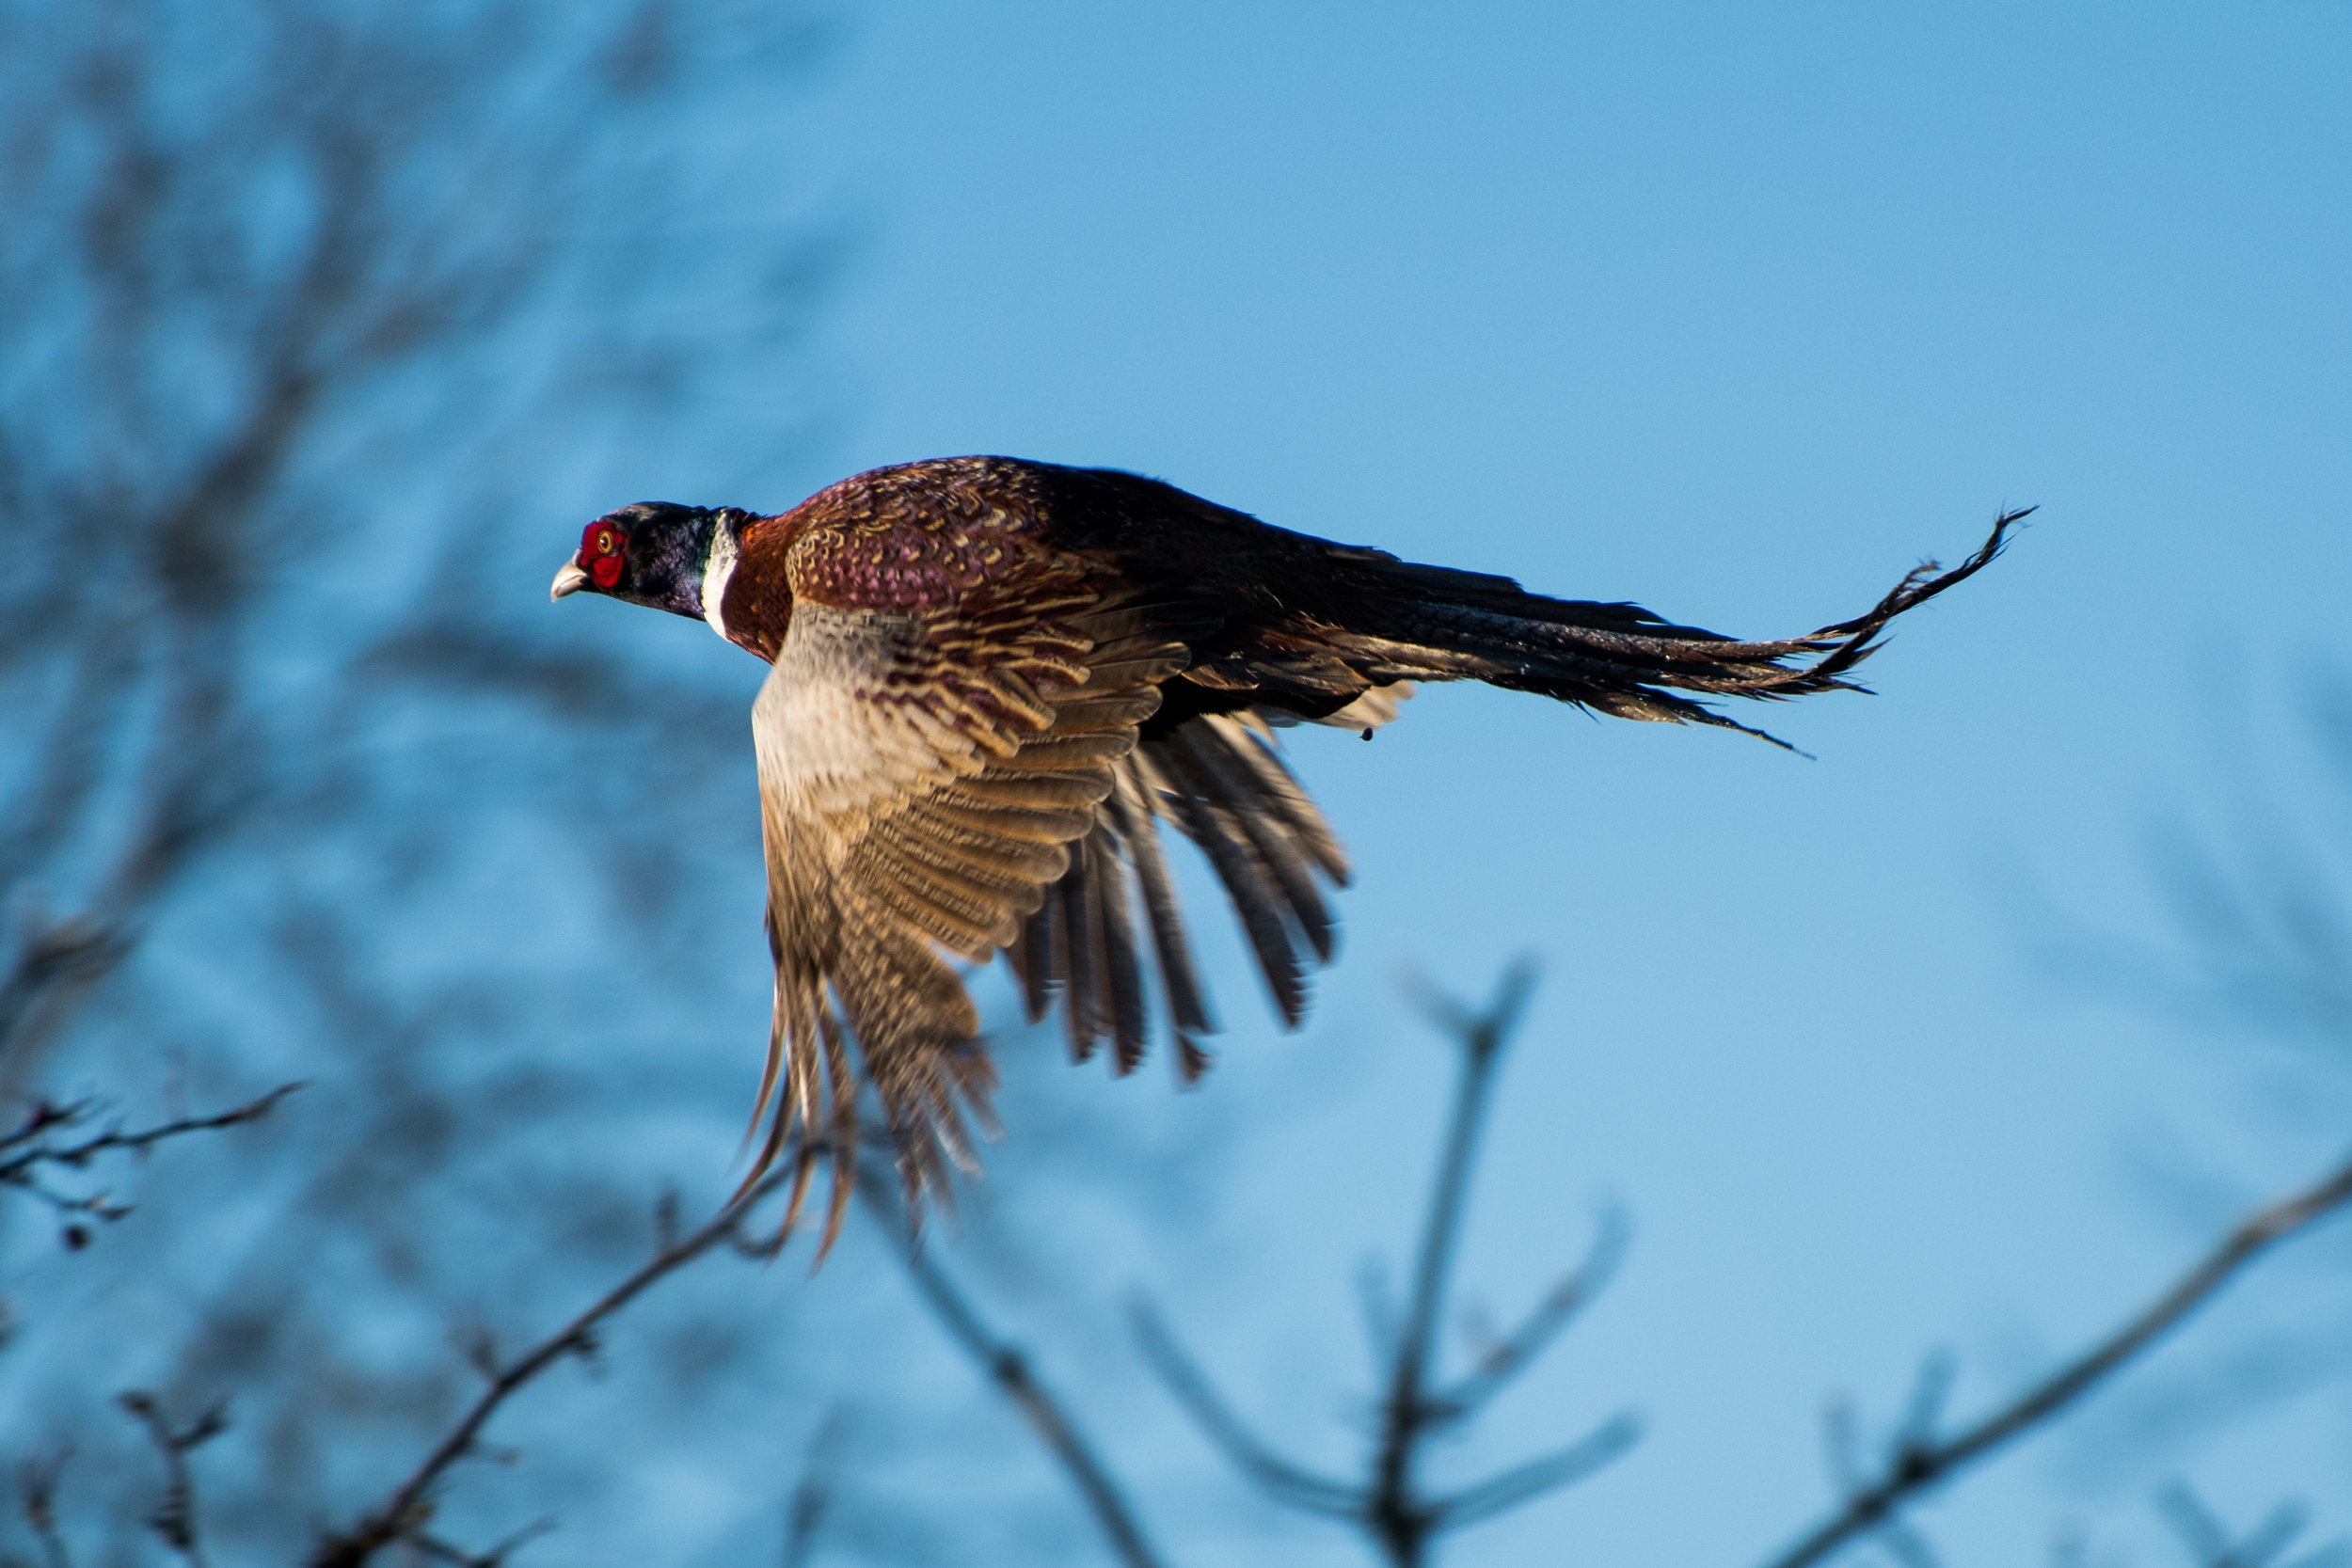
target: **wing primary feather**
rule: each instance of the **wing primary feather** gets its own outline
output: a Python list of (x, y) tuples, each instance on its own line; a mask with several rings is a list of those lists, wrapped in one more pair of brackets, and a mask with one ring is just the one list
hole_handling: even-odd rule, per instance
[(1253, 775), (1230, 753), (1233, 741), (1254, 745), (1237, 724), (1230, 733), (1212, 719), (1180, 727), (1170, 737), (1173, 744), (1185, 748), (1196, 773), (1214, 801), (1247, 837), (1261, 864), (1271, 874), (1287, 911), (1320, 960), (1328, 962), (1334, 947), (1330, 915), (1288, 823), (1248, 787)]
[(1197, 1084), (1213, 1064), (1213, 1056), (1187, 1035), (1178, 1033), (1175, 1058), (1180, 1085), (1188, 1086)]
[(825, 1225), (811, 1268), (813, 1272), (821, 1265), (840, 1235), (856, 1180), (857, 1128), (856, 1085), (841, 1027), (829, 1007), (818, 1013), (818, 1028), (823, 1045), (829, 1093), (832, 1104), (826, 1141), (830, 1146), (832, 1188)]
[[(779, 1083), (788, 1037), (784, 1020), (787, 1004), (784, 977), (779, 970), (771, 1010), (771, 1032), (752, 1114), (744, 1134), (742, 1149), (747, 1151), (759, 1134), (761, 1123)], [(752, 1171), (730, 1202), (740, 1198), (758, 1179), (772, 1157), (771, 1152), (755, 1161)], [(771, 948), (776, 944), (772, 916), (769, 920)]]
[(1108, 1007), (1106, 1021), (1114, 1044), (1113, 1070), (1121, 1077), (1140, 1063), (1147, 1047), (1146, 1003), (1135, 937), (1129, 920), (1125, 889), (1125, 869), (1116, 847), (1117, 829), (1107, 813), (1104, 822), (1085, 842), (1100, 947), (1097, 956)]
[(1215, 1033), (1216, 1027), (1192, 968), (1181, 908), (1168, 872), (1159, 839), (1157, 817), (1146, 800), (1140, 759), (1128, 761), (1119, 771), (1110, 802), (1136, 871), (1153, 941), (1164, 992), (1178, 1035)]
[(1039, 909), (1025, 923), (1016, 958), (1016, 972), (1021, 981), (1025, 1020), (1032, 1025), (1040, 1022), (1050, 1009), (1058, 976), (1056, 971), (1056, 925), (1060, 908), (1057, 890), (1049, 888)]
[(1061, 911), (1056, 925), (1056, 956), (1062, 983), (1065, 1034), (1073, 1062), (1085, 1062), (1092, 1055), (1100, 1034), (1094, 962), (1094, 932), (1084, 855), (1077, 854), (1057, 888)]
[(1305, 999), (1300, 967), (1282, 916), (1283, 907), (1248, 834), (1231, 814), (1216, 804), (1207, 784), (1198, 777), (1187, 749), (1164, 741), (1152, 746), (1154, 765), (1172, 786), (1167, 793), (1185, 832), (1201, 848), (1227, 890), (1286, 1026), (1295, 1027), (1303, 1015)]
[(1260, 786), (1262, 796), (1273, 804), (1314, 861), (1338, 886), (1346, 887), (1352, 879), (1348, 858), (1320, 811), (1287, 767), (1275, 746), (1271, 729), (1254, 709), (1240, 715), (1218, 716), (1211, 721), (1227, 734), (1230, 752), (1238, 758)]
[[(785, 1093), (775, 1101), (767, 1136), (747, 1175), (729, 1200), (730, 1206), (742, 1200), (779, 1159), (796, 1124), (811, 1121), (813, 1085), (805, 1079), (803, 1053), (792, 1048), (808, 1027), (809, 1004), (804, 982), (779, 972), (768, 1063), (752, 1126), (754, 1133), (781, 1076)], [(806, 1143), (802, 1164), (798, 1166), (779, 1234), (788, 1233), (797, 1218), (807, 1191)]]

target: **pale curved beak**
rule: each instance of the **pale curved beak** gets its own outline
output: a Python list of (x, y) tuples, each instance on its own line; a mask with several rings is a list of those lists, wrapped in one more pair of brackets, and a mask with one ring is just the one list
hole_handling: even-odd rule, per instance
[(551, 602), (580, 591), (590, 582), (589, 575), (574, 562), (567, 562), (552, 581), (550, 593)]

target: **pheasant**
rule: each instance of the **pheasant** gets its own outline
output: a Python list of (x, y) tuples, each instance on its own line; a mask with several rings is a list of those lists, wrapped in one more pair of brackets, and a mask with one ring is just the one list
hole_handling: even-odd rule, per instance
[(1511, 578), (1428, 565), (1282, 530), (1147, 477), (983, 455), (885, 467), (840, 482), (781, 515), (643, 502), (597, 517), (552, 584), (554, 599), (585, 591), (696, 619), (772, 666), (753, 708), (769, 891), (765, 920), (776, 973), (771, 1040), (751, 1123), (768, 1126), (746, 1191), (803, 1130), (789, 1213), (797, 1217), (816, 1162), (834, 1162), (829, 1243), (850, 1191), (861, 1060), (893, 1135), (912, 1204), (946, 1192), (950, 1164), (973, 1166), (965, 1117), (988, 1132), (994, 1074), (955, 959), (1007, 955), (1033, 1022), (1058, 998), (1072, 1053), (1082, 1060), (1106, 1041), (1120, 1073), (1145, 1054), (1148, 958), (1187, 1082), (1208, 1065), (1199, 1037), (1214, 1031), (1159, 838), (1164, 822), (1198, 846), (1228, 894), (1284, 1024), (1296, 1025), (1307, 1003), (1306, 957), (1331, 958), (1335, 925), (1322, 886), (1349, 880), (1342, 847), (1272, 745), (1274, 728), (1308, 721), (1373, 734), (1417, 681), (1479, 680), (1629, 720), (1704, 723), (1767, 736), (1703, 705), (1708, 697), (1782, 699), (1842, 688), (1889, 622), (1989, 564), (2025, 512), (2004, 513), (1980, 548), (1951, 572), (1922, 565), (1865, 614), (1793, 638), (1751, 642), (1669, 623), (1630, 603), (1562, 600), (1527, 594)]

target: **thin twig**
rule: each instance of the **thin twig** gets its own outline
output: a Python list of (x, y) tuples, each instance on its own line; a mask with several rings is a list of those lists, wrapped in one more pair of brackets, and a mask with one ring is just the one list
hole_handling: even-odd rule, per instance
[[(226, 1128), (259, 1119), (302, 1083), (286, 1084), (252, 1101), (215, 1116), (182, 1118), (132, 1133), (112, 1128), (71, 1145), (53, 1142), (53, 1134), (87, 1119), (91, 1107), (87, 1101), (60, 1105), (40, 1101), (15, 1131), (0, 1135), (0, 1186), (14, 1187), (41, 1200), (60, 1216), (81, 1215), (108, 1223), (127, 1217), (134, 1210), (105, 1190), (77, 1196), (54, 1189), (41, 1180), (44, 1167), (81, 1169), (101, 1154), (123, 1152), (141, 1154), (165, 1140), (193, 1132)], [(64, 1227), (65, 1245), (79, 1249), (90, 1241), (87, 1227), (75, 1222)]]
[(1427, 1418), (1432, 1423), (1454, 1423), (1474, 1414), (1535, 1360), (1613, 1277), (1625, 1253), (1629, 1227), (1622, 1211), (1613, 1207), (1603, 1209), (1596, 1237), (1585, 1257), (1543, 1296), (1518, 1328), (1502, 1337), (1480, 1354), (1472, 1370), (1426, 1397)]
[(1497, 1064), (1534, 982), (1533, 967), (1523, 962), (1507, 971), (1487, 1008), (1474, 1016), (1447, 997), (1424, 995), (1424, 1009), (1457, 1040), (1464, 1055), (1455, 1098), (1420, 1240), (1411, 1292), (1391, 1370), (1366, 1514), (1395, 1563), (1418, 1564), (1436, 1524), (1435, 1511), (1416, 1492), (1412, 1468), (1437, 1411), (1427, 1392), (1434, 1342), (1459, 1235), (1472, 1162), (1480, 1144)]
[[(2243, 1540), (2233, 1540), (2230, 1529), (2185, 1483), (2172, 1482), (2158, 1491), (2156, 1505), (2182, 1543), (2197, 1568), (2269, 1568), (2280, 1560), (2310, 1524), (2309, 1507), (2294, 1499), (2278, 1505)], [(2319, 1568), (2322, 1563), (2342, 1562), (2352, 1546), (2338, 1539), (2301, 1558), (2293, 1568)]]
[[(665, 1248), (517, 1360), (489, 1375), (488, 1386), (454, 1427), (382, 1506), (369, 1513), (349, 1532), (326, 1538), (311, 1559), (312, 1568), (360, 1568), (385, 1546), (416, 1539), (431, 1512), (431, 1496), (446, 1470), (475, 1449), (480, 1433), (501, 1407), (517, 1392), (568, 1354), (589, 1359), (597, 1352), (596, 1329), (648, 1288), (723, 1243), (740, 1242), (742, 1228), (752, 1210), (791, 1177), (788, 1169), (762, 1180), (696, 1230)], [(771, 1256), (783, 1239), (780, 1234), (774, 1241), (749, 1248), (758, 1256)]]
[(1279, 1502), (1305, 1512), (1349, 1520), (1362, 1519), (1367, 1502), (1362, 1489), (1311, 1472), (1281, 1457), (1249, 1432), (1184, 1350), (1148, 1300), (1138, 1296), (1129, 1303), (1131, 1323), (1145, 1357), (1197, 1423), (1235, 1466)]
[(77, 979), (94, 978), (127, 956), (132, 944), (114, 927), (70, 919), (48, 927), (25, 940), (5, 981), (0, 981), (0, 1058), (5, 1056), (22, 1027), (52, 989)]
[(423, 1556), (436, 1561), (451, 1564), (454, 1568), (502, 1568), (507, 1560), (523, 1545), (553, 1531), (556, 1527), (552, 1519), (541, 1519), (516, 1531), (484, 1552), (471, 1552), (421, 1530), (412, 1531), (405, 1541)]
[(1639, 1422), (1623, 1413), (1567, 1447), (1444, 1496), (1424, 1495), (1414, 1481), (1415, 1463), (1435, 1433), (1471, 1416), (1551, 1343), (1612, 1272), (1622, 1247), (1622, 1222), (1611, 1213), (1587, 1258), (1547, 1294), (1518, 1328), (1489, 1347), (1468, 1374), (1433, 1391), (1430, 1386), (1453, 1260), (1498, 1063), (1533, 988), (1533, 970), (1523, 964), (1507, 973), (1489, 1006), (1480, 1013), (1424, 987), (1419, 1000), (1435, 1023), (1462, 1047), (1461, 1069), (1417, 1250), (1413, 1288), (1402, 1326), (1394, 1326), (1375, 1270), (1363, 1275), (1367, 1322), (1389, 1364), (1379, 1433), (1367, 1481), (1359, 1486), (1318, 1475), (1279, 1454), (1250, 1432), (1184, 1350), (1146, 1300), (1130, 1304), (1134, 1328), (1146, 1358), (1207, 1436), (1247, 1478), (1287, 1507), (1357, 1524), (1397, 1568), (1416, 1568), (1438, 1533), (1477, 1523), (1590, 1474), (1626, 1451), (1639, 1437)]
[(56, 1494), (70, 1452), (60, 1452), (48, 1459), (26, 1462), (21, 1472), (23, 1516), (41, 1547), (46, 1568), (73, 1568), (71, 1553), (57, 1525), (56, 1504)]
[(259, 1119), (286, 1096), (306, 1085), (306, 1080), (284, 1084), (257, 1099), (228, 1111), (206, 1117), (181, 1118), (131, 1133), (113, 1128), (72, 1145), (54, 1146), (43, 1143), (22, 1148), (47, 1130), (70, 1127), (87, 1117), (89, 1103), (78, 1102), (63, 1106), (38, 1103), (17, 1131), (0, 1136), (0, 1150), (15, 1150), (0, 1162), (0, 1181), (12, 1181), (35, 1164), (53, 1164), (78, 1168), (99, 1154), (113, 1151), (141, 1151), (164, 1140), (197, 1132), (222, 1129)]
[(1160, 1568), (1161, 1560), (1149, 1542), (1131, 1504), (1070, 1413), (1036, 1377), (1023, 1350), (997, 1337), (931, 1259), (893, 1196), (897, 1180), (888, 1172), (866, 1168), (857, 1179), (857, 1190), (898, 1242), (900, 1254), (920, 1294), (951, 1336), (1014, 1404), (1069, 1475), (1119, 1560), (1129, 1568)]
[(838, 1406), (828, 1414), (810, 1440), (800, 1477), (787, 1508), (787, 1535), (781, 1568), (804, 1568), (813, 1559), (822, 1525), (834, 1503), (833, 1474), (848, 1422), (846, 1411)]
[(1941, 1560), (1926, 1537), (1904, 1521), (1896, 1519), (1883, 1527), (1879, 1533), (1879, 1544), (1901, 1568), (1941, 1568)]
[(1544, 1494), (1570, 1484), (1600, 1469), (1631, 1449), (1641, 1436), (1641, 1422), (1630, 1414), (1618, 1414), (1579, 1441), (1446, 1497), (1431, 1499), (1425, 1505), (1432, 1534), (1465, 1527), (1495, 1516)]
[(1851, 1492), (1839, 1508), (1771, 1561), (1771, 1568), (1806, 1568), (1887, 1524), (1906, 1503), (2059, 1413), (2148, 1348), (2214, 1295), (2252, 1259), (2352, 1202), (2352, 1163), (2346, 1163), (2312, 1187), (2252, 1212), (2169, 1290), (2102, 1341), (2014, 1401), (1947, 1440), (1937, 1442), (1923, 1432), (1899, 1443), (1880, 1479)]
[(142, 1424), (166, 1466), (167, 1481), (163, 1498), (147, 1521), (151, 1529), (194, 1568), (207, 1568), (197, 1520), (194, 1489), (186, 1455), (227, 1429), (225, 1406), (215, 1404), (188, 1427), (175, 1431), (151, 1394), (134, 1390), (119, 1397), (119, 1405)]

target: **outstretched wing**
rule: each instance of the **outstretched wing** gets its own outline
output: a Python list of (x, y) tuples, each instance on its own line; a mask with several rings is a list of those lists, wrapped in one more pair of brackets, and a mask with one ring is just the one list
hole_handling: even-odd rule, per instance
[(947, 1161), (969, 1161), (964, 1114), (985, 1119), (993, 1069), (975, 1042), (978, 1020), (949, 958), (981, 961), (1015, 940), (1114, 791), (1114, 770), (1136, 748), (1137, 727), (1159, 707), (1158, 683), (1185, 667), (1197, 607), (1118, 601), (1089, 582), (1079, 566), (1040, 555), (1003, 581), (967, 585), (946, 602), (904, 610), (833, 606), (797, 593), (789, 630), (754, 710), (769, 878), (768, 923), (777, 978), (771, 1047), (755, 1123), (773, 1098), (776, 1111), (754, 1177), (772, 1164), (796, 1124), (807, 1128), (796, 1205), (820, 1145), (835, 1162), (834, 1222), (847, 1197), (855, 1134), (853, 1042), (876, 1088), (913, 1188), (945, 1191)]
[[(1130, 1071), (1144, 1055), (1148, 1007), (1143, 978), (1147, 936), (1177, 1043), (1179, 1070), (1188, 1082), (1208, 1066), (1197, 1037), (1216, 1031), (1192, 964), (1179, 904), (1161, 852), (1158, 828), (1165, 821), (1197, 845), (1222, 883), (1284, 1023), (1295, 1026), (1305, 1012), (1309, 963), (1331, 958), (1336, 928), (1318, 882), (1346, 886), (1350, 867), (1337, 838), (1273, 747), (1272, 723), (1295, 722), (1288, 715), (1246, 708), (1234, 713), (1200, 715), (1169, 727), (1151, 726), (1136, 750), (1113, 765), (1114, 790), (1095, 811), (1095, 824), (1009, 950), (1032, 1023), (1041, 1019), (1058, 995), (1073, 1057), (1084, 1061), (1107, 1037), (1116, 1071)], [(1367, 732), (1391, 721), (1409, 685), (1376, 689), (1317, 722)]]

